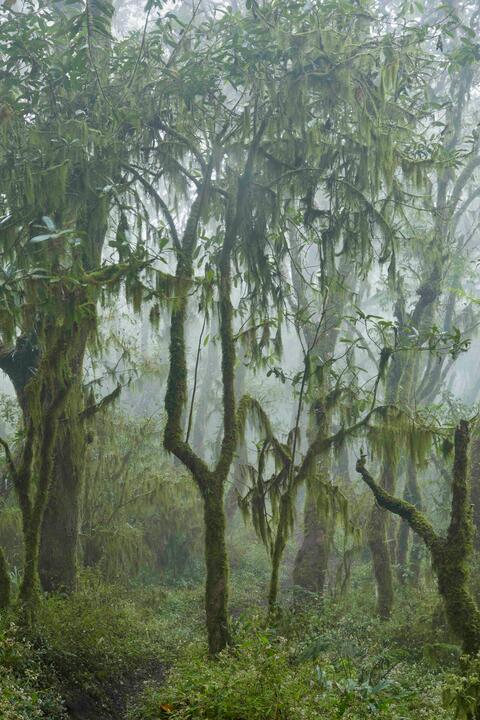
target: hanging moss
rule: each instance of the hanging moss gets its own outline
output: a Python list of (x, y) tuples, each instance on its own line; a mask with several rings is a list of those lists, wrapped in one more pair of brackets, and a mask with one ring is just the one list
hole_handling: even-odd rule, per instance
[(371, 490), (380, 506), (406, 520), (414, 531), (423, 539), (431, 554), (434, 569), (437, 576), (439, 591), (443, 599), (449, 625), (461, 641), (465, 651), (473, 655), (480, 650), (480, 612), (469, 590), (470, 562), (473, 544), (472, 514), (469, 499), (468, 453), (469, 427), (467, 422), (461, 421), (456, 430), (455, 437), (455, 456), (453, 472), (452, 499), (450, 522), (446, 537), (438, 536), (429, 520), (415, 506), (388, 493), (380, 485), (376, 483), (365, 467), (365, 455), (357, 461), (357, 470)]

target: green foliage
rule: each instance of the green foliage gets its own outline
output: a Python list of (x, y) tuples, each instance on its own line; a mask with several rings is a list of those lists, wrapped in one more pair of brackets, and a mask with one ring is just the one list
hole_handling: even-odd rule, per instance
[(36, 626), (27, 634), (3, 614), (0, 620), (0, 707), (2, 720), (64, 720), (67, 716), (66, 707), (77, 708), (106, 717), (117, 717), (126, 695), (134, 693), (145, 677), (162, 677), (164, 665), (172, 660), (192, 636), (201, 633), (201, 619), (198, 615), (199, 593), (185, 589), (175, 592), (159, 588), (138, 588), (127, 593), (121, 586), (107, 586), (96, 573), (82, 575), (80, 591), (72, 597), (52, 596), (42, 602)]
[(470, 720), (475, 717), (477, 712), (480, 701), (480, 660), (475, 657), (462, 657), (461, 673), (449, 674), (446, 679), (443, 694), (443, 701), (446, 708), (453, 713), (454, 720)]
[(201, 561), (203, 530), (197, 490), (187, 473), (173, 469), (164, 456), (161, 443), (162, 427), (155, 417), (144, 419), (132, 417), (120, 408), (98, 417), (93, 428), (95, 432), (87, 456), (83, 511), (82, 541), (84, 561), (88, 566), (97, 566), (106, 579), (124, 582), (140, 576), (153, 578), (161, 576), (179, 580), (189, 574), (195, 574)]
[[(105, 586), (93, 575), (85, 577), (81, 591), (68, 599), (59, 596), (50, 598), (43, 603), (33, 636), (41, 645), (64, 685), (78, 684), (88, 692), (98, 690), (104, 683), (124, 678), (144, 664), (155, 661), (157, 650), (154, 636), (149, 640), (153, 617), (152, 611), (134, 604), (132, 600), (122, 595), (119, 588)], [(143, 624), (144, 630), (138, 635)]]
[(323, 603), (322, 609), (313, 595), (310, 600), (285, 611), (275, 628), (265, 628), (260, 616), (250, 611), (236, 624), (236, 647), (224, 652), (214, 661), (206, 660), (196, 644), (186, 648), (170, 673), (164, 687), (151, 686), (130, 711), (128, 720), (152, 720), (161, 717), (221, 720), (262, 720), (310, 718), (365, 720), (373, 716), (386, 720), (435, 720), (448, 717), (442, 708), (440, 686), (442, 677), (409, 652), (410, 648), (400, 648), (389, 637), (401, 629), (366, 617), (367, 603), (348, 608)]
[(234, 652), (223, 651), (216, 661), (206, 661), (202, 654), (191, 655), (177, 665), (169, 677), (168, 685), (164, 688), (147, 692), (142, 705), (130, 713), (131, 720), (153, 720), (161, 715), (163, 707), (172, 707), (172, 716), (178, 718), (216, 718), (220, 720), (269, 720), (276, 718), (313, 717), (312, 693), (309, 689), (309, 677), (289, 667), (288, 649), (265, 634), (255, 633), (240, 643)]
[(14, 623), (3, 617), (0, 624), (0, 716), (5, 720), (63, 720), (66, 716), (58, 681), (54, 672), (42, 656)]

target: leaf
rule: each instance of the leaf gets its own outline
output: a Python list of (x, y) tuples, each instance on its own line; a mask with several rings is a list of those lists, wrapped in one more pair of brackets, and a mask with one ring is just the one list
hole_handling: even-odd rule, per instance
[(50, 232), (54, 232), (56, 228), (55, 229), (55, 224), (52, 219), (48, 216), (42, 216), (42, 221), (47, 228)]
[(37, 243), (52, 239), (53, 235), (51, 234), (41, 234), (43, 235), (38, 235), (31, 238), (30, 241), (31, 242)]

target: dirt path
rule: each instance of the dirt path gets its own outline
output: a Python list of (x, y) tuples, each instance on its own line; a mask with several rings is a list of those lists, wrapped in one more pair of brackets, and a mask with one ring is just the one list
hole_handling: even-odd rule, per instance
[(83, 688), (72, 689), (66, 698), (66, 707), (68, 715), (71, 720), (124, 720), (127, 708), (141, 693), (145, 684), (151, 682), (159, 685), (163, 683), (166, 669), (164, 664), (159, 663), (136, 674), (123, 681), (102, 688), (102, 697), (90, 693)]

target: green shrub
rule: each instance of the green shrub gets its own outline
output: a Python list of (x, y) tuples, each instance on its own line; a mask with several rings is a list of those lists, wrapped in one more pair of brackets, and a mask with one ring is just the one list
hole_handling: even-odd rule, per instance
[(272, 642), (268, 635), (258, 633), (245, 640), (234, 650), (223, 652), (217, 660), (206, 660), (203, 648), (180, 661), (170, 675), (167, 687), (159, 689), (151, 688), (146, 691), (141, 705), (130, 712), (130, 720), (156, 720), (164, 714), (183, 720), (197, 719), (234, 720), (286, 720), (290, 718), (315, 717), (310, 714), (315, 693), (310, 687), (308, 675), (291, 666), (287, 649), (279, 642)]
[(0, 719), (5, 720), (60, 720), (65, 717), (63, 704), (60, 696), (58, 683), (53, 669), (45, 663), (42, 656), (26, 638), (15, 624), (8, 623), (5, 618), (0, 628)]

